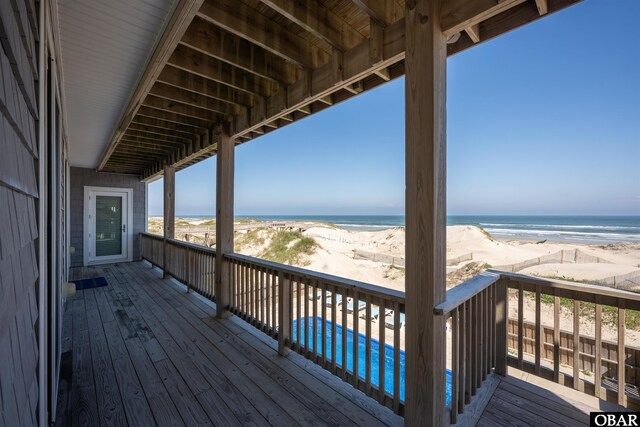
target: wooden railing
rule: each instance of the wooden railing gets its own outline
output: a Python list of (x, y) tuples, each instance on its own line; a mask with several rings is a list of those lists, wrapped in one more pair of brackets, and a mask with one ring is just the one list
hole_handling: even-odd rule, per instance
[(162, 236), (149, 233), (140, 233), (141, 251), (141, 257), (150, 262), (154, 266), (161, 268), (163, 268), (164, 251), (164, 240)]
[[(601, 286), (535, 278), (513, 273), (500, 273), (501, 281), (505, 282), (511, 295), (510, 299), (517, 301), (517, 317), (510, 320), (509, 348), (508, 365), (617, 404), (635, 409), (639, 407), (636, 370), (635, 349), (625, 345), (627, 310), (640, 311), (640, 294)], [(602, 340), (603, 320), (614, 324), (618, 336), (615, 342)], [(525, 320), (525, 300), (534, 301), (534, 320)], [(553, 321), (543, 325), (543, 306), (552, 307)], [(571, 331), (561, 329), (561, 317), (570, 317)], [(593, 331), (582, 331), (581, 318), (593, 323)], [(633, 376), (629, 382), (627, 371)], [(532, 328), (533, 336), (526, 335)], [(562, 316), (563, 306), (567, 314)], [(594, 369), (588, 372), (587, 367)]]
[(234, 313), (278, 340), (280, 354), (290, 349), (301, 354), (400, 414), (405, 410), (401, 381), (403, 370), (404, 313), (405, 307), (404, 292), (389, 289), (351, 280), (275, 263), (239, 254), (232, 254), (227, 256), (231, 263), (232, 281), (231, 302)]
[[(442, 316), (451, 329), (447, 363), (451, 392), (448, 410), (451, 423), (457, 423), (474, 397), (487, 389), (485, 380), (492, 374), (505, 375), (510, 366), (636, 410), (639, 406), (637, 383), (640, 360), (636, 361), (639, 350), (625, 345), (626, 310), (640, 310), (640, 294), (599, 286), (536, 278), (512, 273), (487, 271), (447, 291), (445, 301), (434, 308), (434, 316)], [(400, 414), (404, 415), (404, 328), (405, 296), (403, 292), (238, 254), (227, 254), (225, 259), (230, 272), (230, 309), (235, 314), (278, 341), (279, 352), (296, 351)], [(205, 247), (167, 238), (167, 273), (214, 301), (215, 251)], [(141, 233), (142, 258), (163, 269), (163, 237)], [(616, 322), (617, 341), (602, 340), (603, 311)], [(593, 337), (581, 329), (580, 320), (583, 310), (592, 310), (594, 326)], [(561, 329), (561, 306), (570, 306), (573, 326), (571, 331)], [(543, 306), (552, 300), (553, 325), (543, 324)], [(525, 315), (525, 303), (533, 307), (532, 320)]]
[(164, 237), (147, 233), (141, 233), (142, 257), (163, 270), (187, 286), (189, 290), (194, 290), (206, 297), (215, 301), (214, 288), (215, 260), (216, 253), (214, 249), (173, 239), (166, 239), (166, 269), (163, 260), (163, 251)]
[(435, 308), (435, 316), (444, 316), (451, 329), (451, 344), (449, 349), (451, 378), (451, 396), (448, 408), (452, 425), (457, 423), (459, 415), (464, 413), (466, 407), (480, 390), (484, 382), (494, 369), (498, 374), (506, 375), (507, 294), (505, 286), (500, 284), (500, 274), (485, 272), (449, 290), (446, 295), (446, 300)]

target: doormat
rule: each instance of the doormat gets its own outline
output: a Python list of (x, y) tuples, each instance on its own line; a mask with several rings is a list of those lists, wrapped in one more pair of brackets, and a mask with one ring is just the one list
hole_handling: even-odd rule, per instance
[(85, 279), (73, 281), (76, 286), (76, 290), (81, 290), (94, 288), (98, 287), (107, 286), (108, 283), (105, 277), (96, 277), (98, 278)]

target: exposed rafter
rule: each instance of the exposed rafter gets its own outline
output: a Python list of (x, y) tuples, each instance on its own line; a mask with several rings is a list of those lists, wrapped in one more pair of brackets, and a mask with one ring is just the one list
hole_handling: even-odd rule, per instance
[(174, 101), (191, 106), (213, 111), (226, 115), (236, 115), (244, 111), (241, 106), (231, 103), (214, 99), (180, 88), (160, 82), (157, 82), (148, 94)]
[(404, 9), (394, 0), (353, 0), (353, 3), (366, 13), (372, 18), (380, 24), (384, 26), (392, 24), (404, 16)]
[(330, 45), (339, 50), (344, 51), (356, 45), (365, 38), (359, 33), (348, 23), (341, 17), (337, 15), (315, 0), (307, 0), (303, 2), (296, 0), (260, 0), (265, 4), (301, 27), (318, 38), (326, 42)]
[(258, 96), (248, 92), (235, 89), (231, 87), (189, 72), (167, 65), (156, 81), (177, 87), (215, 99), (247, 107), (254, 105)]
[(291, 84), (299, 77), (299, 68), (283, 59), (259, 47), (200, 18), (195, 18), (182, 40), (181, 43), (203, 53), (241, 69), (278, 83)]
[(207, 55), (184, 46), (178, 46), (168, 62), (172, 66), (209, 79), (236, 89), (262, 96), (267, 96), (271, 94), (279, 87), (274, 83), (218, 60)]
[(254, 10), (238, 1), (232, 0), (208, 0), (197, 15), (218, 26), (261, 47), (272, 53), (300, 66), (312, 69), (329, 61), (329, 54), (308, 41), (300, 37)]

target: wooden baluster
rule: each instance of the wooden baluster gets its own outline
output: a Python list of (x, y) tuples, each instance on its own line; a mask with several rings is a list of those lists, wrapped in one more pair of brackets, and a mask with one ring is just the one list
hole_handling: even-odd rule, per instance
[(385, 313), (386, 307), (384, 298), (380, 298), (379, 303), (379, 314), (378, 318), (379, 336), (379, 346), (378, 350), (379, 352), (378, 381), (379, 395), (378, 400), (380, 404), (385, 405), (385, 383), (386, 353), (385, 340), (386, 336), (385, 325)]
[(259, 325), (259, 307), (260, 303), (259, 298), (259, 270), (257, 267), (251, 266), (252, 276), (252, 315), (253, 319), (252, 323), (254, 326)]
[(489, 338), (490, 356), (489, 360), (488, 373), (490, 373), (495, 366), (495, 354), (496, 350), (495, 343), (495, 332), (496, 310), (496, 301), (495, 297), (496, 293), (496, 285), (495, 283), (489, 287), (489, 311), (490, 315), (488, 328), (489, 332)]
[[(342, 343), (342, 350), (341, 354), (342, 360), (342, 379), (346, 381), (348, 378), (348, 339), (348, 335), (347, 331), (348, 327), (348, 314), (347, 305), (348, 295), (346, 290), (343, 291), (342, 298), (341, 312), (342, 314), (342, 337), (341, 335)], [(352, 371), (353, 373), (353, 366)]]
[(265, 331), (266, 322), (265, 319), (265, 303), (266, 305), (265, 292), (264, 269), (261, 267), (257, 269), (257, 273), (259, 278), (258, 283), (259, 288), (258, 289), (258, 293), (259, 297), (258, 301), (259, 305), (259, 322), (262, 331)]
[(292, 322), (291, 311), (291, 286), (289, 281), (285, 279), (284, 273), (280, 272), (278, 277), (279, 291), (278, 295), (279, 317), (278, 349), (279, 354), (283, 356), (287, 353), (286, 348), (287, 342), (291, 335), (291, 326)]
[(265, 269), (264, 273), (265, 277), (265, 298), (263, 303), (265, 310), (265, 328), (267, 332), (274, 326), (271, 319), (271, 273), (269, 270)]
[(241, 263), (241, 272), (242, 278), (241, 282), (242, 290), (242, 317), (245, 321), (249, 318), (247, 316), (248, 308), (248, 299), (247, 294), (248, 296), (247, 269), (245, 263)]
[(326, 286), (323, 281), (321, 284), (321, 299), (320, 297), (321, 305), (322, 316), (321, 329), (321, 345), (322, 367), (326, 369), (326, 359), (327, 347), (326, 343), (327, 313), (326, 301), (327, 297), (326, 290)]
[(483, 290), (480, 295), (481, 296), (482, 314), (480, 321), (481, 325), (480, 325), (482, 333), (481, 336), (481, 361), (480, 368), (482, 381), (486, 380), (487, 371), (488, 355), (488, 336), (487, 332), (488, 318), (488, 304), (487, 291)]
[[(336, 287), (332, 285), (331, 290), (331, 302), (332, 300), (331, 309), (331, 359), (332, 373), (336, 376), (336, 352), (337, 354), (336, 345), (336, 336), (337, 306)], [(346, 325), (343, 325), (342, 331), (345, 332)], [(345, 361), (343, 358), (343, 364)]]
[(277, 271), (271, 271), (272, 279), (271, 277), (272, 293), (272, 327), (275, 334), (275, 328), (277, 324), (278, 309), (281, 309), (277, 302), (278, 300), (279, 289), (280, 289), (276, 279), (277, 275)]
[(557, 295), (554, 298), (554, 369), (553, 380), (558, 383), (560, 379), (560, 299)]
[(296, 326), (296, 348), (295, 346), (296, 351), (300, 351), (301, 345), (301, 325), (302, 321), (301, 310), (301, 278), (296, 278), (296, 308), (295, 319), (297, 319)]
[(471, 345), (471, 361), (469, 373), (471, 384), (470, 390), (473, 397), (476, 393), (477, 387), (477, 370), (478, 348), (477, 319), (478, 315), (477, 304), (477, 298), (475, 296), (470, 299), (470, 318), (475, 320), (470, 323), (470, 335), (472, 340)]
[(602, 362), (601, 358), (602, 340), (602, 330), (601, 326), (602, 308), (600, 301), (601, 300), (600, 296), (596, 296), (595, 315), (595, 370), (594, 374), (595, 378), (595, 396), (601, 399), (605, 397), (601, 394), (601, 370)]
[(450, 420), (451, 424), (455, 424), (457, 422), (458, 408), (458, 397), (459, 375), (459, 333), (458, 329), (459, 325), (459, 318), (458, 309), (457, 307), (452, 311), (451, 318), (451, 330), (452, 334), (451, 355), (451, 389)]
[(474, 367), (475, 373), (476, 391), (481, 387), (482, 379), (482, 361), (483, 355), (482, 328), (483, 309), (482, 304), (482, 292), (481, 292), (475, 296), (476, 312), (475, 310), (476, 316), (474, 324), (475, 326), (476, 344), (476, 348), (475, 350), (477, 354), (476, 363)]
[(305, 353), (306, 357), (310, 357), (310, 352), (309, 339), (310, 329), (309, 321), (311, 317), (309, 311), (309, 279), (305, 279), (303, 288), (304, 308), (304, 319)]
[(496, 303), (495, 336), (495, 371), (498, 375), (507, 376), (508, 338), (508, 288), (506, 280), (502, 279), (496, 283)]
[(543, 345), (541, 338), (541, 290), (540, 285), (536, 285), (535, 290), (535, 339), (534, 343), (535, 349), (535, 375), (540, 377), (541, 373), (541, 369), (540, 365), (541, 361), (541, 352)]
[(518, 334), (517, 340), (518, 362), (518, 369), (523, 370), (523, 358), (524, 350), (523, 352), (524, 330), (524, 293), (523, 284), (520, 283), (518, 289), (518, 324), (517, 328)]
[(458, 338), (459, 354), (458, 363), (459, 361), (458, 372), (458, 396), (457, 400), (458, 404), (457, 410), (460, 414), (464, 412), (465, 403), (467, 394), (466, 389), (467, 380), (466, 379), (466, 369), (468, 360), (467, 333), (467, 309), (468, 305), (465, 301), (459, 308), (458, 312), (459, 318), (458, 322), (459, 334)]
[(580, 365), (580, 347), (579, 349), (580, 341), (579, 337), (580, 315), (580, 303), (578, 300), (574, 300), (573, 313), (573, 387), (575, 390), (579, 390), (580, 379), (579, 381)]
[(398, 301), (394, 301), (394, 325), (393, 329), (394, 339), (394, 367), (393, 371), (394, 379), (393, 409), (397, 414), (400, 404), (400, 329), (400, 306)]
[(365, 323), (365, 331), (366, 341), (365, 346), (366, 350), (365, 357), (365, 393), (370, 396), (371, 394), (371, 332), (371, 298), (367, 293), (366, 298), (366, 302), (365, 314), (366, 318)]
[(618, 388), (617, 399), (618, 405), (626, 406), (625, 379), (626, 370), (625, 368), (626, 360), (625, 337), (625, 316), (626, 312), (625, 307), (625, 301), (621, 299), (618, 299), (618, 341), (617, 345), (618, 361)]
[(317, 280), (313, 280), (313, 289), (312, 287), (313, 297), (312, 303), (313, 307), (312, 320), (313, 338), (312, 343), (314, 358), (313, 356), (313, 361), (317, 364), (318, 358), (318, 341), (317, 343), (318, 332), (317, 328), (318, 324), (318, 288), (318, 284)]
[[(353, 296), (353, 364), (353, 379), (352, 383), (357, 390), (359, 383), (359, 312), (358, 308), (359, 304), (359, 295), (357, 291), (354, 291)], [(347, 332), (343, 327), (343, 333)]]

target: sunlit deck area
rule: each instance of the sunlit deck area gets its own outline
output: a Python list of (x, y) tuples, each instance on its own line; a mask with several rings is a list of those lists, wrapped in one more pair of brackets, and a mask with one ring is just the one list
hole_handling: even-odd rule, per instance
[[(108, 286), (78, 291), (67, 303), (64, 321), (63, 354), (57, 425), (97, 425), (100, 419), (117, 425), (403, 425), (403, 418), (295, 351), (283, 356), (278, 355), (278, 342), (236, 315), (222, 320), (215, 318), (215, 304), (173, 279), (163, 279), (161, 270), (144, 261), (72, 269), (72, 279), (105, 276)], [(617, 410), (621, 407), (510, 367), (508, 376), (489, 375), (481, 389), (457, 420), (460, 425), (589, 425), (589, 411)]]
[(103, 287), (78, 291), (76, 295), (67, 301), (60, 394), (57, 426), (99, 425), (100, 419), (113, 425), (314, 425), (402, 425), (402, 418), (293, 351), (288, 357), (278, 356), (276, 341), (234, 316), (224, 320), (214, 319), (215, 306), (195, 293), (189, 293), (172, 279), (163, 280), (161, 271), (143, 261), (73, 269), (73, 279), (104, 276), (109, 284)]

